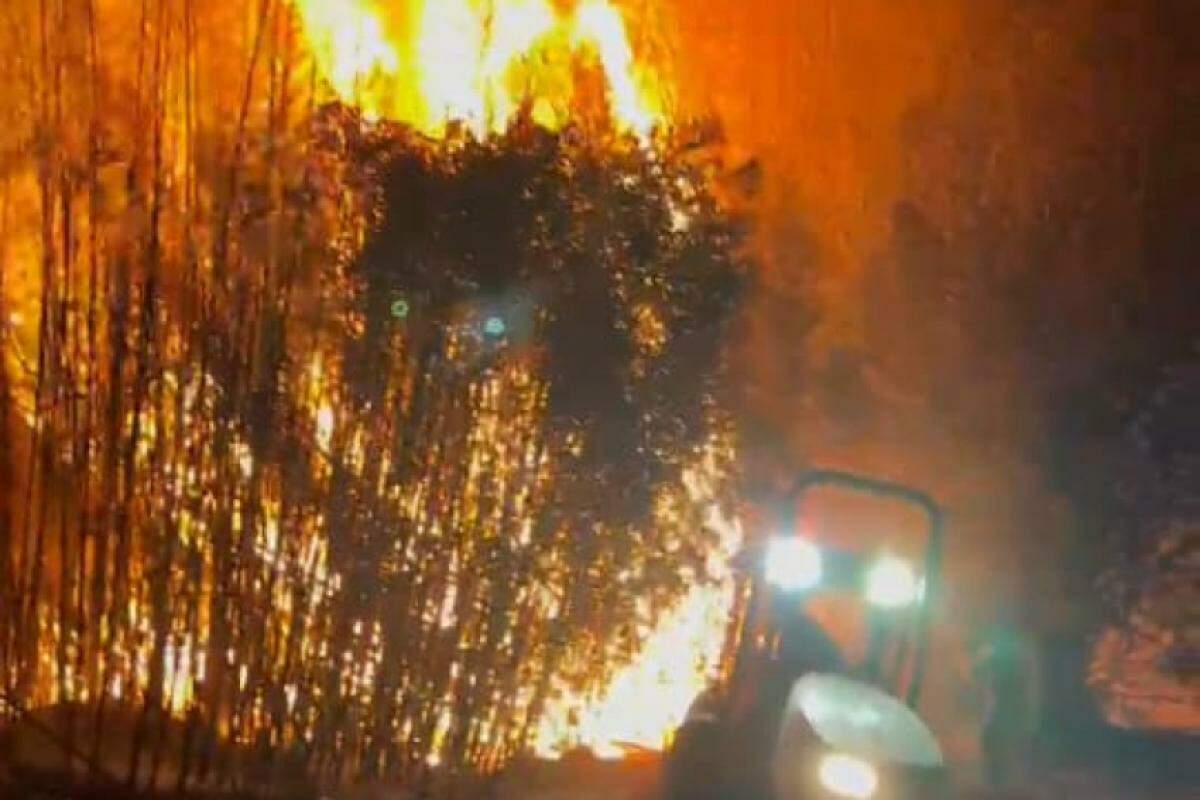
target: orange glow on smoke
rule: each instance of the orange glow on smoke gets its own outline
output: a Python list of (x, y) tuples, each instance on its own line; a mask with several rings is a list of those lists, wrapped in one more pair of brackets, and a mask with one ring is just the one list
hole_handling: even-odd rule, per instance
[(320, 72), (336, 97), (360, 108), (367, 116), (405, 121), (429, 136), (443, 136), (449, 121), (462, 122), (478, 135), (502, 131), (526, 103), (536, 123), (557, 131), (588, 101), (579, 80), (580, 72), (600, 74), (604, 79), (607, 111), (616, 129), (646, 138), (664, 118), (664, 101), (653, 71), (636, 61), (625, 16), (607, 0), (585, 0), (566, 10), (549, 0), (412, 0), (387, 6), (368, 0), (294, 0)]

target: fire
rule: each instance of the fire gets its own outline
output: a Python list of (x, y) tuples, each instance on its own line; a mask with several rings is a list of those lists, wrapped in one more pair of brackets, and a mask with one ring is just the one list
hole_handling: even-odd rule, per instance
[[(597, 699), (568, 693), (545, 714), (536, 735), (534, 751), (543, 758), (555, 759), (571, 747), (586, 747), (602, 759), (620, 759), (630, 747), (658, 750), (665, 748), (697, 695), (709, 685), (722, 666), (723, 650), (736, 587), (729, 563), (743, 539), (739, 521), (725, 518), (714, 504), (709, 506), (707, 525), (719, 534), (720, 543), (709, 555), (707, 567), (713, 582), (694, 587), (671, 613), (667, 614), (646, 636), (644, 649), (632, 663), (618, 671)], [(701, 470), (689, 471), (688, 489), (692, 500), (702, 502), (705, 493)]]
[[(235, 336), (224, 289), (204, 259), (184, 271), (183, 239), (208, 252), (215, 230), (239, 242), (264, 226), (284, 237), (286, 213), (209, 216), (222, 203), (190, 165), (190, 146), (165, 148), (163, 173), (145, 179), (150, 188), (192, 182), (187, 191), (164, 191), (145, 228), (162, 234), (167, 289), (155, 298), (141, 262), (127, 275), (116, 254), (141, 252), (141, 226), (125, 224), (142, 209), (140, 194), (108, 196), (31, 162), (25, 178), (0, 185), (0, 228), (16, 232), (0, 248), (0, 355), (23, 447), (17, 493), (34, 501), (18, 520), (19, 608), (0, 625), (0, 665), (28, 708), (93, 701), (106, 695), (130, 706), (159, 701), (178, 720), (200, 711), (230, 744), (297, 742), (366, 754), (384, 713), (398, 732), (387, 745), (390, 770), (412, 757), (431, 764), (496, 763), (524, 745), (533, 686), (558, 674), (541, 654), (561, 606), (567, 555), (536, 527), (560, 470), (545, 419), (548, 387), (530, 366), (516, 361), (490, 377), (465, 379), (474, 344), (452, 336), (428, 354), (459, 382), (442, 391), (435, 376), (402, 359), (390, 365), (378, 401), (400, 404), (429, 400), (419, 427), (408, 409), (393, 416), (357, 403), (346, 376), (342, 326), (276, 342), (289, 354), (266, 390), (230, 391), (204, 346), (188, 346), (196, 330)], [(480, 136), (501, 130), (525, 110), (537, 124), (556, 131), (580, 114), (647, 143), (666, 119), (666, 97), (621, 8), (603, 0), (291, 0), (308, 43), (301, 62), (290, 47), (292, 31), (272, 19), (254, 76), (279, 66), (281, 83), (312, 62), (326, 92), (374, 117), (398, 120), (436, 138), (457, 122)], [(722, 569), (737, 527), (716, 520), (723, 536), (705, 582), (661, 619), (639, 604), (643, 652), (601, 690), (556, 698), (530, 743), (547, 756), (581, 743), (608, 757), (624, 742), (660, 747), (719, 664), (732, 585)], [(539, 557), (517, 575), (507, 615), (481, 627), (479, 598), (492, 590), (468, 572), (484, 560), (463, 530), (483, 530)], [(417, 607), (362, 608), (346, 587), (357, 577), (344, 571), (352, 532), (371, 536), (373, 574), (395, 586), (420, 586)], [(341, 274), (333, 263), (365, 238), (360, 198), (329, 180), (333, 247), (301, 245), (321, 279)], [(197, 63), (174, 38), (176, 20), (163, 12), (164, 59), (153, 71), (163, 107), (174, 109), (197, 82)], [(504, 648), (538, 676), (520, 687), (490, 686), (487, 665), (466, 654)], [(634, 313), (640, 355), (656, 358), (668, 345), (666, 321), (649, 303)], [(397, 650), (384, 647), (398, 615), (412, 641), (438, 642), (449, 655), (397, 664)], [(291, 161), (245, 158), (236, 189), (271, 206), (258, 192)], [(267, 395), (287, 426), (261, 437), (244, 423)], [(333, 703), (357, 708), (337, 730), (327, 737), (322, 709)], [(695, 475), (684, 500), (703, 510), (715, 497)], [(187, 101), (188, 112), (225, 108), (206, 92)], [(418, 458), (401, 464), (400, 433), (417, 438)], [(260, 309), (273, 292), (263, 281), (243, 284)], [(69, 115), (62, 128), (84, 142), (90, 122)], [(429, 710), (408, 702), (413, 687), (433, 693)], [(486, 710), (462, 739), (463, 708)], [(238, 257), (249, 276), (259, 254), (250, 247)], [(348, 285), (324, 289), (340, 303), (352, 294)], [(195, 30), (220, 41), (221, 26), (197, 24)], [(212, 112), (212, 131), (223, 131), (224, 114)], [(257, 341), (262, 314), (247, 313)], [(54, 202), (24, 201), (42, 189)], [(266, 81), (251, 80), (256, 105)], [(201, 21), (226, 4), (204, 5)], [(382, 547), (384, 532), (407, 531)], [(100, 20), (127, 29), (123, 16)], [(80, 165), (65, 158), (64, 175)], [(63, 66), (69, 76), (84, 59)]]
[(442, 137), (451, 121), (464, 124), (479, 136), (503, 130), (525, 104), (537, 124), (556, 131), (589, 101), (579, 74), (597, 73), (603, 78), (608, 115), (617, 129), (646, 139), (664, 120), (666, 104), (656, 75), (636, 59), (625, 15), (608, 0), (584, 0), (569, 8), (549, 0), (411, 0), (386, 9), (371, 0), (294, 0), (320, 73), (337, 98), (360, 108), (366, 116), (407, 122), (429, 136)]
[[(603, 79), (603, 109), (614, 128), (646, 142), (665, 119), (666, 97), (656, 74), (637, 59), (624, 13), (609, 0), (583, 0), (566, 4), (549, 0), (412, 0), (387, 6), (368, 0), (295, 0), (318, 68), (335, 97), (360, 109), (369, 118), (399, 120), (434, 138), (444, 136), (451, 121), (464, 125), (478, 136), (502, 132), (523, 107), (544, 129), (559, 130), (577, 113), (595, 114), (595, 100), (584, 85), (594, 75)], [(598, 697), (567, 692), (545, 714), (535, 736), (534, 749), (542, 757), (555, 757), (568, 747), (586, 746), (602, 757), (619, 757), (623, 744), (660, 749), (719, 666), (734, 586), (725, 564), (741, 537), (734, 524), (713, 514), (712, 524), (723, 540), (709, 567), (717, 582), (696, 587), (652, 629), (642, 630), (645, 646), (635, 661), (619, 671)], [(706, 502), (698, 485), (691, 493), (693, 502)], [(447, 597), (443, 613), (453, 609), (453, 598)]]
[(634, 663), (619, 671), (594, 705), (579, 697), (569, 697), (546, 714), (538, 731), (534, 749), (539, 756), (553, 759), (570, 747), (581, 746), (590, 749), (598, 758), (613, 759), (622, 757), (629, 745), (654, 750), (662, 749), (682, 721), (694, 698), (708, 685), (718, 667), (734, 589), (728, 580), (716, 586), (697, 587), (651, 633), (643, 650)]

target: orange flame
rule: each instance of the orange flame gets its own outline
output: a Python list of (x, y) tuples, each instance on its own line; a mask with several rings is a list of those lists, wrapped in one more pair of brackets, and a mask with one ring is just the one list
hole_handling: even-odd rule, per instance
[(548, 711), (537, 732), (534, 749), (540, 757), (554, 759), (571, 747), (586, 747), (601, 759), (621, 759), (629, 745), (654, 750), (663, 749), (698, 694), (709, 685), (718, 667), (734, 590), (728, 580), (716, 586), (697, 587), (651, 633), (640, 655), (633, 663), (618, 672), (595, 703), (579, 696), (569, 696)]
[[(635, 660), (619, 671), (597, 698), (567, 692), (544, 713), (532, 747), (539, 757), (554, 759), (571, 747), (587, 747), (600, 759), (620, 759), (630, 746), (654, 750), (665, 749), (697, 695), (709, 686), (719, 671), (736, 588), (729, 562), (743, 539), (739, 520), (724, 518), (715, 504), (709, 506), (707, 525), (719, 534), (720, 544), (709, 554), (707, 568), (713, 582), (695, 586), (674, 609), (657, 623), (653, 630), (643, 631), (645, 644)], [(705, 470), (713, 467), (711, 460), (688, 472), (685, 479), (692, 502), (706, 503)]]
[(637, 63), (624, 15), (607, 0), (583, 0), (568, 10), (550, 0), (409, 0), (385, 11), (372, 0), (294, 0), (319, 70), (332, 92), (371, 118), (387, 118), (408, 123), (429, 136), (441, 137), (451, 121), (463, 123), (478, 135), (503, 131), (524, 104), (529, 104), (534, 121), (548, 129), (559, 130), (584, 101), (577, 77), (580, 69), (598, 71), (604, 80), (608, 115), (617, 129), (646, 139), (664, 119), (664, 97), (653, 71)]

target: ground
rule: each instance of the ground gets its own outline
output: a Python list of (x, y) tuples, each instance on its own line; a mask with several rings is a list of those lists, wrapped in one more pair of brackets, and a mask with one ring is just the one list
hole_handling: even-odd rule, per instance
[[(652, 754), (621, 761), (601, 761), (586, 755), (573, 755), (556, 762), (533, 760), (521, 761), (513, 765), (486, 787), (452, 794), (453, 800), (658, 800), (659, 762)], [(1065, 798), (1085, 798), (1089, 800), (1182, 800), (1193, 797), (1195, 784), (1176, 780), (1176, 787), (1132, 788), (1130, 779), (1118, 780), (1103, 772), (1100, 765), (1069, 770), (1060, 770), (1034, 788), (1007, 792), (990, 791), (981, 787), (969, 776), (978, 771), (967, 768), (957, 769), (956, 789), (951, 796), (954, 800), (1061, 800)], [(36, 789), (7, 773), (5, 764), (0, 764), (0, 798), (10, 800), (122, 800), (121, 796), (110, 791), (83, 793), (66, 790)], [(422, 800), (421, 794), (409, 792), (392, 785), (376, 785), (325, 793), (324, 800)], [(1154, 780), (1158, 777), (1143, 771), (1140, 778)], [(292, 795), (282, 795), (278, 800), (291, 800)], [(294, 800), (312, 800), (296, 794)], [(212, 800), (236, 800), (223, 797)]]
[[(657, 763), (649, 758), (625, 763), (588, 762), (582, 759), (575, 762), (527, 764), (516, 769), (501, 782), (494, 800), (653, 800), (656, 796)], [(963, 776), (953, 797), (962, 800), (1063, 800), (1067, 798), (1085, 798), (1089, 800), (1182, 800), (1193, 797), (1195, 792), (1184, 786), (1176, 788), (1132, 788), (1094, 770), (1060, 771), (1036, 788), (1006, 792), (989, 791), (966, 776), (975, 770), (959, 769)]]

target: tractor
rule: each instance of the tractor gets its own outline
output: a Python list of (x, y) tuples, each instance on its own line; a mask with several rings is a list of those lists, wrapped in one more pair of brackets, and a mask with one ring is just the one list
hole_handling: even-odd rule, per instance
[[(939, 506), (925, 493), (893, 483), (842, 472), (818, 471), (804, 474), (784, 497), (784, 532), (745, 547), (733, 563), (747, 585), (747, 600), (731, 624), (729, 669), (694, 701), (664, 757), (664, 800), (893, 800), (937, 797), (946, 791), (947, 775), (939, 743), (917, 713), (927, 658), (930, 608), (938, 590), (944, 521)], [(917, 507), (927, 523), (922, 555), (914, 562), (884, 548), (863, 550), (836, 546), (796, 530), (796, 510), (817, 490), (859, 493)], [(837, 644), (811, 611), (820, 597), (837, 595), (855, 609), (866, 643), (852, 655)]]

